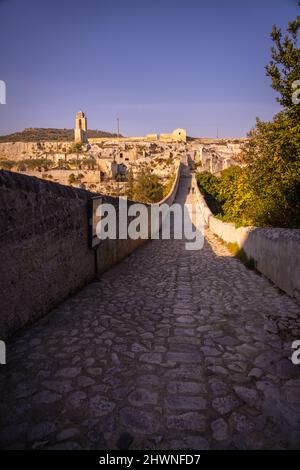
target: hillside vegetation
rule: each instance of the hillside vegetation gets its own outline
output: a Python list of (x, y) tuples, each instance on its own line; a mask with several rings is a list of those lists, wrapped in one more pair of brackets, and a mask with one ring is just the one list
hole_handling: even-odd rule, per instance
[[(74, 141), (74, 129), (41, 128), (27, 128), (22, 131), (7, 135), (0, 136), (0, 142), (27, 142), (50, 141)], [(117, 134), (99, 130), (88, 130), (87, 134), (89, 138), (112, 137), (117, 137)]]

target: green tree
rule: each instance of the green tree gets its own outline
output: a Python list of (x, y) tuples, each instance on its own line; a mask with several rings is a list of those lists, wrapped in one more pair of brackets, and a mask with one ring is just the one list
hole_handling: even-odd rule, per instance
[(300, 123), (296, 124), (287, 112), (283, 111), (276, 115), (272, 122), (263, 122), (258, 119), (255, 130), (251, 134), (250, 140), (245, 149), (244, 158), (247, 165), (246, 171), (252, 194), (246, 209), (253, 224), (258, 225), (289, 227), (300, 227)]
[(68, 178), (69, 184), (71, 185), (76, 182), (76, 178), (74, 174), (75, 173), (71, 173)]
[(173, 175), (169, 177), (167, 182), (164, 187), (163, 193), (163, 197), (166, 197), (170, 192), (173, 186), (175, 179), (176, 175), (174, 173)]
[[(244, 201), (242, 218), (250, 221), (253, 225), (264, 226), (274, 226), (300, 228), (300, 104), (294, 104), (292, 98), (293, 90), (293, 83), (300, 78), (300, 51), (297, 45), (300, 23), (300, 16), (293, 21), (289, 23), (286, 34), (283, 39), (281, 30), (274, 26), (271, 35), (274, 44), (271, 50), (272, 58), (266, 69), (272, 80), (272, 88), (280, 94), (277, 99), (284, 109), (274, 116), (272, 122), (264, 122), (257, 118), (256, 127), (249, 134), (249, 141), (243, 152), (243, 159), (246, 165), (243, 176), (244, 186), (244, 192), (247, 197)], [(237, 204), (240, 192), (235, 195), (235, 203), (232, 207), (231, 212)]]
[(223, 220), (231, 221), (240, 225), (273, 226), (296, 228), (300, 228), (300, 105), (293, 102), (292, 97), (294, 90), (293, 85), (296, 80), (300, 80), (300, 51), (297, 45), (300, 22), (300, 16), (294, 21), (290, 22), (284, 38), (280, 29), (274, 25), (271, 34), (273, 44), (271, 51), (271, 62), (266, 66), (267, 75), (271, 77), (273, 89), (280, 95), (277, 99), (284, 108), (269, 122), (264, 122), (257, 118), (256, 126), (249, 134), (249, 141), (244, 147), (241, 158), (246, 167), (241, 168), (230, 168), (221, 172), (221, 177), (216, 179), (206, 171), (197, 175), (198, 184), (215, 214), (221, 216)]
[(141, 168), (136, 178), (134, 186), (134, 190), (133, 199), (141, 202), (148, 203), (152, 203), (159, 202), (163, 197), (163, 192), (164, 188), (157, 175), (153, 174), (149, 168), (145, 167), (146, 168)]
[(0, 161), (0, 168), (6, 170), (11, 170), (15, 165), (16, 167), (16, 162), (13, 160), (6, 160), (4, 159)]
[(220, 195), (219, 190), (220, 179), (214, 175), (207, 171), (202, 172), (197, 174), (196, 177), (198, 185), (212, 211), (215, 215), (219, 214), (223, 214), (222, 206), (224, 202)]
[(70, 154), (75, 153), (81, 153), (83, 152), (82, 143), (78, 142), (74, 143), (70, 146), (68, 153)]
[(267, 75), (271, 77), (273, 89), (281, 95), (276, 99), (292, 116), (299, 119), (300, 108), (299, 106), (295, 106), (292, 100), (292, 95), (294, 90), (293, 85), (295, 81), (300, 80), (300, 50), (297, 46), (298, 37), (298, 33), (300, 26), (300, 15), (293, 21), (289, 22), (287, 32), (284, 37), (280, 28), (278, 28), (274, 25), (271, 33), (271, 37), (274, 44), (271, 49), (271, 61), (266, 67)]

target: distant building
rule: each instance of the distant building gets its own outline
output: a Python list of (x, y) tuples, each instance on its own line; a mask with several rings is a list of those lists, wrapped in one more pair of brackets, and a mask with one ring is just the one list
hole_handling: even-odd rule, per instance
[(87, 141), (87, 119), (83, 111), (80, 111), (76, 113), (76, 122), (74, 132), (75, 142), (84, 143), (88, 142)]
[[(176, 128), (172, 133), (166, 134), (148, 134), (143, 137), (102, 137), (90, 138), (89, 141), (91, 143), (99, 143), (107, 141), (119, 143), (124, 142), (141, 142), (145, 141), (154, 142), (170, 142), (168, 143), (181, 142), (186, 143), (187, 137), (186, 130), (181, 128)], [(87, 132), (87, 119), (83, 111), (76, 112), (76, 123), (74, 131), (75, 142), (84, 143), (88, 143)], [(131, 158), (127, 158), (132, 160), (132, 155)]]
[(175, 129), (172, 133), (168, 134), (160, 134), (160, 140), (163, 141), (172, 142), (177, 141), (182, 142), (186, 142), (186, 131), (185, 129), (177, 128), (179, 129)]

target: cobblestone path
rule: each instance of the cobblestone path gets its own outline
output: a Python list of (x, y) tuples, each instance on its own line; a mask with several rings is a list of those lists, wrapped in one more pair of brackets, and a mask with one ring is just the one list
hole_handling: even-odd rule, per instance
[[(291, 341), (300, 337), (299, 306), (273, 286), (263, 277), (248, 269), (229, 254), (227, 249), (208, 231), (204, 248), (199, 251), (186, 251), (182, 240), (154, 241), (147, 243), (122, 262), (58, 307), (46, 317), (17, 335), (7, 347), (8, 364), (1, 367), (0, 442), (2, 448), (109, 449), (130, 449), (300, 448), (300, 366), (294, 366), (288, 358), (291, 354)], [(182, 177), (177, 201), (184, 202), (189, 180)]]

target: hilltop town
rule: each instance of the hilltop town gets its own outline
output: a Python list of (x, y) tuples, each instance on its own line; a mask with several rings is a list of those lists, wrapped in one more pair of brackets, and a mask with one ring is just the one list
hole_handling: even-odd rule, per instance
[[(0, 139), (0, 168), (16, 171), (63, 184), (84, 188), (89, 190), (106, 194), (123, 194), (126, 188), (129, 173), (136, 174), (142, 168), (147, 167), (151, 173), (156, 174), (165, 185), (175, 172), (177, 161), (183, 158), (187, 158), (190, 164), (199, 170), (208, 170), (213, 173), (217, 173), (226, 168), (237, 163), (237, 157), (246, 138), (216, 139), (189, 137), (185, 129), (179, 128), (168, 134), (156, 134), (152, 133), (141, 137), (127, 137), (101, 131), (88, 131), (87, 118), (83, 111), (79, 111), (76, 115), (72, 141), (70, 130), (37, 130), (35, 139), (34, 129), (27, 129), (22, 137), (20, 133)], [(44, 140), (47, 135), (51, 135), (51, 140)], [(26, 142), (26, 135), (31, 137)]]

